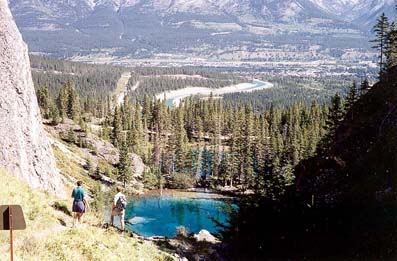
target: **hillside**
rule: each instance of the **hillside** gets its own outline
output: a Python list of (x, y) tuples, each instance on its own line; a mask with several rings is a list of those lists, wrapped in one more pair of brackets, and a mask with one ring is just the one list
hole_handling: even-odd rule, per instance
[[(385, 197), (393, 197), (397, 189), (396, 179), (394, 173), (397, 173), (396, 157), (397, 147), (396, 135), (397, 131), (396, 125), (397, 121), (396, 114), (397, 103), (396, 74), (395, 68), (389, 74), (387, 79), (375, 84), (369, 92), (362, 96), (350, 111), (346, 112), (346, 117), (337, 130), (333, 145), (326, 155), (302, 162), (298, 170), (298, 187), (305, 191), (313, 191), (309, 188), (315, 183), (320, 183), (327, 179), (324, 184), (317, 188), (315, 193), (325, 197), (347, 198), (361, 204), (365, 204), (369, 201), (375, 201)], [(329, 192), (328, 186), (333, 186), (333, 192)]]
[(284, 195), (275, 200), (270, 198), (254, 196), (242, 201), (239, 205), (240, 209), (232, 218), (232, 227), (225, 230), (223, 237), (229, 246), (224, 255), (232, 260), (263, 260), (272, 259), (321, 260), (393, 260), (397, 257), (395, 235), (397, 230), (396, 223), (397, 167), (396, 163), (397, 143), (397, 126), (396, 109), (397, 101), (396, 68), (394, 68), (384, 80), (374, 85), (368, 93), (364, 94), (346, 114), (345, 118), (336, 130), (336, 134), (330, 142), (330, 146), (317, 151), (316, 155), (303, 160), (295, 167), (296, 179)]
[[(172, 260), (176, 258), (158, 249), (153, 243), (130, 237), (128, 233), (121, 235), (114, 229), (102, 229), (103, 220), (97, 217), (94, 212), (87, 212), (84, 225), (78, 229), (71, 228), (72, 223), (71, 210), (71, 200), (62, 200), (44, 191), (32, 189), (25, 184), (3, 170), (0, 170), (0, 204), (21, 204), (27, 225), (27, 230), (14, 232), (14, 260), (48, 261), (57, 260), (143, 260), (147, 261), (158, 260)], [(0, 235), (0, 247), (1, 255), (0, 260), (8, 260), (9, 242), (8, 232), (2, 231)]]

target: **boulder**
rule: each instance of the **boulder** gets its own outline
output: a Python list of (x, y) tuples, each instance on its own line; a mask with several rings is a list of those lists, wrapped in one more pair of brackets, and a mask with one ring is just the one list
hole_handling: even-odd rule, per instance
[(27, 47), (14, 21), (8, 6), (7, 0), (0, 0), (0, 138), (0, 167), (15, 175), (19, 178), (27, 182), (31, 187), (44, 189), (65, 197), (66, 194), (60, 173), (56, 166), (56, 162), (48, 139), (43, 127), (37, 100), (32, 79)]
[(208, 231), (204, 229), (197, 234), (194, 234), (194, 238), (195, 238), (197, 242), (206, 242), (214, 244), (219, 243), (220, 241)]

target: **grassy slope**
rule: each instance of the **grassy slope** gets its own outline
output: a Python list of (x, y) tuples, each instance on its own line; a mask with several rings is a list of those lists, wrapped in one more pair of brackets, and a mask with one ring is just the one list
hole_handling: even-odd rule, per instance
[[(71, 229), (72, 219), (67, 213), (70, 209), (71, 202), (60, 200), (53, 196), (45, 192), (37, 190), (33, 190), (25, 184), (4, 171), (0, 170), (0, 205), (5, 204), (18, 204), (22, 205), (27, 225), (27, 229), (23, 231), (15, 231), (15, 248), (14, 250), (15, 260), (129, 260), (173, 260), (171, 256), (164, 252), (162, 252), (149, 242), (143, 242), (125, 235), (120, 235), (112, 229), (108, 230), (100, 228), (100, 220), (91, 213), (88, 213), (85, 220), (86, 224), (82, 228), (76, 229)], [(9, 260), (8, 252), (9, 250), (8, 243), (8, 231), (0, 231), (0, 260)], [(57, 210), (51, 206), (56, 202), (65, 209), (63, 211)]]

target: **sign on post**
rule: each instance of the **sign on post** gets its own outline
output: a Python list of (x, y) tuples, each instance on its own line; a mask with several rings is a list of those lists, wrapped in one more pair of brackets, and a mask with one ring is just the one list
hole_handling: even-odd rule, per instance
[(0, 205), (0, 230), (9, 230), (10, 232), (10, 260), (13, 261), (13, 233), (12, 235), (13, 230), (22, 230), (26, 229), (26, 225), (22, 209), (20, 205)]
[[(22, 230), (26, 229), (26, 225), (22, 209), (20, 205), (0, 205), (0, 230), (10, 230), (10, 221), (12, 221), (12, 226), (12, 230)], [(12, 216), (12, 220), (10, 218), (10, 209)]]

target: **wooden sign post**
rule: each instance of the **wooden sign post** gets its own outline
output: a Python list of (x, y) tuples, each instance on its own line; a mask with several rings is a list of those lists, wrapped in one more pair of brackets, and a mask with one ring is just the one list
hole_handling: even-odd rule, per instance
[(0, 230), (9, 230), (10, 232), (10, 260), (13, 261), (13, 230), (22, 230), (26, 229), (26, 225), (22, 209), (20, 205), (1, 205), (0, 208)]

